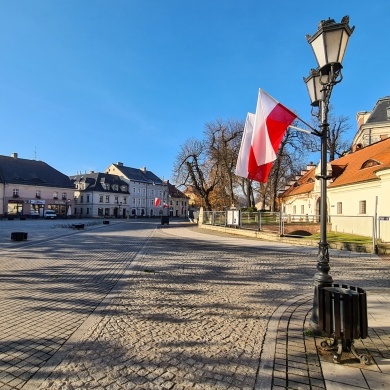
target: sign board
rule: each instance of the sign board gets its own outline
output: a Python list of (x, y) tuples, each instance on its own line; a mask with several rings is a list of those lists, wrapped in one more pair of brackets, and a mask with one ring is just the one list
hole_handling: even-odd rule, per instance
[(227, 225), (236, 225), (236, 227), (239, 223), (239, 210), (227, 210)]

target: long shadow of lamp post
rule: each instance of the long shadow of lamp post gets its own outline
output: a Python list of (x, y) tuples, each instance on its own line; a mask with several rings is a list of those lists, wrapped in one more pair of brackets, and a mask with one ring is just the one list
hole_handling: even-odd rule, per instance
[(339, 24), (332, 19), (324, 20), (320, 22), (317, 32), (313, 36), (307, 35), (306, 37), (314, 52), (318, 65), (318, 69), (312, 69), (308, 77), (304, 79), (310, 96), (312, 108), (312, 115), (317, 116), (320, 122), (320, 131), (316, 133), (321, 139), (321, 150), (320, 173), (316, 178), (321, 180), (320, 204), (320, 234), (319, 251), (317, 267), (317, 271), (314, 277), (314, 294), (312, 316), (310, 322), (310, 326), (314, 331), (318, 331), (318, 315), (319, 311), (318, 290), (319, 286), (327, 286), (331, 285), (333, 281), (332, 277), (329, 273), (330, 269), (329, 260), (329, 245), (327, 241), (327, 181), (331, 178), (327, 171), (327, 158), (329, 134), (328, 114), (330, 97), (332, 92), (333, 86), (342, 81), (342, 61), (345, 53), (349, 38), (355, 28), (349, 26), (349, 16), (344, 16)]

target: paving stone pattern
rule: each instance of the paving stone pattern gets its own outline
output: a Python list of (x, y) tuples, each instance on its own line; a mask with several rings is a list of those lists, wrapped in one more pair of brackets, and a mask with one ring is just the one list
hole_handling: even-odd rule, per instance
[[(0, 388), (21, 388), (59, 349), (100, 303), (117, 282), (124, 271), (139, 250), (150, 231), (142, 230), (134, 231), (131, 238), (122, 232), (106, 228), (103, 232), (94, 230), (80, 234), (64, 235), (63, 231), (56, 231), (58, 237), (34, 246), (31, 241), (16, 244), (1, 251), (0, 302), (1, 321), (0, 326)], [(53, 234), (52, 230), (47, 231)]]
[[(316, 250), (202, 234), (200, 230), (178, 224), (156, 229), (156, 224), (122, 222), (103, 229), (88, 229), (70, 236), (53, 238), (44, 245), (31, 246), (27, 254), (20, 248), (14, 247), (2, 267), (6, 289), (1, 292), (0, 307), (6, 314), (7, 320), (0, 330), (0, 389), (199, 389), (328, 389), (316, 338), (304, 335), (312, 299), (312, 280), (316, 262)], [(345, 283), (372, 289), (389, 286), (389, 267), (376, 257), (344, 253), (332, 254), (332, 273)], [(365, 348), (386, 357), (388, 334), (386, 330), (383, 335), (370, 335)], [(13, 325), (13, 330), (3, 337), (3, 332)]]

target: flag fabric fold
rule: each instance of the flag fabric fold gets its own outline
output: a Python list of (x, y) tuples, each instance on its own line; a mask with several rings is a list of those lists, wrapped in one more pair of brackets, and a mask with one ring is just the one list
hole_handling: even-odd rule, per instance
[(256, 115), (248, 113), (236, 168), (236, 174), (249, 179), (261, 182), (266, 182), (272, 167), (273, 160), (276, 160), (276, 154), (285, 133), (288, 127), (297, 117), (293, 112), (278, 102), (266, 93), (260, 89), (258, 95)]
[(154, 203), (155, 207), (159, 207), (161, 203), (161, 200), (160, 199), (156, 197), (154, 201)]
[(248, 113), (247, 115), (244, 129), (240, 148), (236, 166), (235, 174), (239, 176), (247, 178), (248, 176), (248, 161), (252, 138), (253, 127), (255, 116), (256, 115), (252, 113)]

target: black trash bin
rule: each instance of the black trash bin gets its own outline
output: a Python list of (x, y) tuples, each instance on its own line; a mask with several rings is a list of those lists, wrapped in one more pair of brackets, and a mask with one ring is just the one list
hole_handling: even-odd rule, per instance
[(169, 216), (161, 216), (161, 225), (164, 225), (165, 224), (169, 225)]
[(365, 339), (368, 335), (367, 300), (365, 291), (361, 288), (343, 284), (333, 284), (330, 286), (320, 287), (318, 291), (319, 305), (319, 329), (327, 335), (328, 341), (321, 343), (321, 346), (327, 349), (337, 349), (333, 356), (333, 362), (340, 363), (342, 352), (350, 352), (364, 364), (369, 364), (370, 360), (368, 356), (364, 354), (358, 354), (354, 346), (354, 339)]

